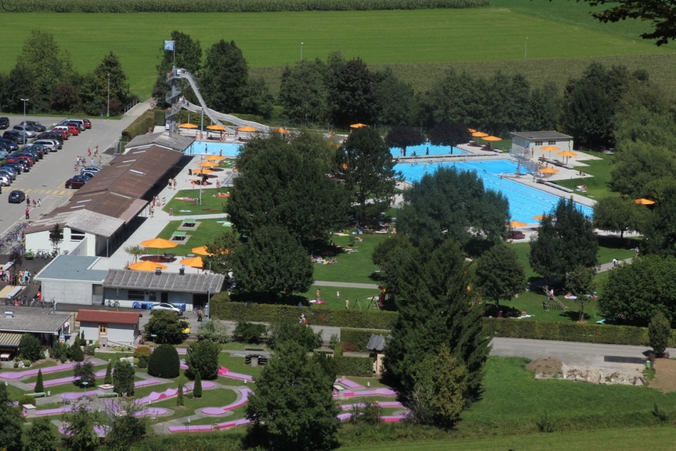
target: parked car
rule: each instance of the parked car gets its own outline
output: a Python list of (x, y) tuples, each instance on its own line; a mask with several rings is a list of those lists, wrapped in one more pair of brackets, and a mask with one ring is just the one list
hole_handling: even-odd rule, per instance
[(48, 149), (49, 152), (55, 152), (59, 149), (57, 140), (49, 139), (38, 139), (33, 142), (33, 145), (39, 145), (44, 147)]
[(67, 118), (69, 119), (65, 119), (58, 123), (58, 125), (68, 125), (73, 124), (77, 126), (80, 130), (81, 131), (83, 131), (87, 128), (83, 119), (79, 119)]
[(9, 139), (4, 138), (0, 138), (0, 147), (1, 147), (10, 152), (16, 151), (19, 147), (17, 143)]
[(65, 182), (65, 187), (68, 189), (78, 189), (85, 185), (85, 183), (89, 180), (81, 175), (76, 175), (69, 179)]
[(67, 125), (57, 125), (50, 130), (53, 132), (59, 132), (63, 134), (64, 138), (64, 139), (68, 139), (69, 135), (70, 137), (70, 133)]
[(30, 126), (18, 124), (13, 127), (13, 130), (16, 130), (24, 134), (29, 138), (34, 138), (37, 134), (34, 128)]
[(49, 140), (54, 141), (54, 144), (56, 144), (56, 148), (61, 149), (63, 145), (63, 141), (62, 134), (60, 133), (45, 132), (40, 134), (36, 137), (36, 141), (45, 140)]
[(42, 132), (46, 131), (46, 127), (40, 123), (36, 121), (27, 120), (25, 121), (20, 122), (21, 125), (26, 125), (30, 126), (37, 132)]
[(85, 177), (89, 180), (93, 178), (96, 174), (96, 173), (88, 171), (83, 171), (80, 175), (84, 176)]
[(150, 313), (153, 314), (157, 312), (158, 311), (166, 311), (175, 313), (177, 315), (181, 316), (183, 313), (183, 311), (177, 307), (171, 304), (167, 303), (161, 303), (157, 304), (154, 304), (152, 308)]
[(0, 146), (0, 159), (5, 159), (10, 153), (9, 151), (5, 149)]
[(6, 139), (13, 141), (17, 144), (25, 144), (26, 140), (26, 137), (24, 137), (23, 133), (20, 132), (12, 129), (13, 130), (8, 130), (3, 133), (3, 138)]
[(9, 194), (8, 198), (8, 202), (11, 203), (23, 203), (25, 200), (26, 196), (24, 192), (20, 190), (14, 190)]
[(13, 182), (16, 178), (16, 174), (7, 169), (4, 169), (0, 168), (0, 176), (7, 177), (9, 181), (9, 183), (7, 186)]
[(0, 129), (6, 129), (9, 127), (10, 123), (9, 118), (7, 117), (0, 117)]
[(19, 175), (24, 172), (24, 166), (17, 162), (12, 162), (14, 163), (5, 163), (0, 167), (6, 167), (13, 168), (17, 173)]
[(81, 169), (81, 173), (85, 171), (96, 173), (100, 172), (102, 168), (98, 166), (86, 166)]
[(83, 118), (84, 124), (86, 129), (91, 129), (92, 125), (91, 121), (89, 119), (85, 118), (84, 120)]
[(0, 187), (3, 186), (9, 186), (11, 183), (11, 178), (7, 175), (1, 175), (0, 173)]

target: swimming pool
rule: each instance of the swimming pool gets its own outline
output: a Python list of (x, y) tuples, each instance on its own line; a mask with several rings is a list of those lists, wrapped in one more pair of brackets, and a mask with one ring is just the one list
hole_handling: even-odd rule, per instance
[[(538, 222), (532, 218), (549, 212), (556, 206), (560, 199), (559, 197), (505, 178), (499, 178), (500, 173), (515, 173), (517, 166), (514, 162), (507, 160), (491, 160), (487, 161), (438, 162), (434, 163), (402, 164), (395, 165), (395, 170), (400, 171), (408, 182), (420, 181), (424, 174), (435, 172), (438, 167), (455, 167), (459, 170), (474, 170), (483, 181), (485, 188), (500, 192), (509, 200), (511, 219), (527, 223), (533, 223)], [(593, 213), (592, 208), (580, 204), (576, 204), (586, 217), (592, 218)]]
[[(195, 141), (192, 146), (192, 154), (197, 155), (221, 155), (227, 157), (237, 157), (241, 146), (240, 144), (215, 142), (205, 142)], [(190, 154), (190, 149), (185, 152)]]
[[(406, 156), (414, 156), (414, 152), (416, 156), (425, 156), (429, 150), (429, 155), (450, 155), (450, 146), (435, 146), (428, 143), (415, 146), (410, 146), (406, 148)], [(389, 150), (394, 158), (402, 156), (402, 149), (393, 147)], [(468, 154), (469, 152), (453, 147), (453, 155)]]

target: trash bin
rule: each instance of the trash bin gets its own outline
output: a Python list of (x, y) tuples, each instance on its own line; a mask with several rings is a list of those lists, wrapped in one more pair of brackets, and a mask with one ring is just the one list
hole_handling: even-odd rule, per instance
[(651, 364), (650, 360), (646, 360), (645, 364), (646, 368), (646, 369), (650, 370), (651, 368)]
[(169, 211), (169, 216), (173, 216), (173, 208), (170, 208)]

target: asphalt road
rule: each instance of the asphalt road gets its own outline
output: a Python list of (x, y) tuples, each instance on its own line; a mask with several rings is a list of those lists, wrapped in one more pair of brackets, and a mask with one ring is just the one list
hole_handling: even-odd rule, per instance
[[(92, 118), (92, 128), (82, 133), (78, 136), (72, 136), (64, 142), (63, 148), (57, 152), (48, 154), (33, 167), (30, 172), (19, 175), (10, 187), (4, 187), (0, 196), (0, 237), (17, 222), (24, 221), (26, 204), (10, 204), (7, 199), (10, 191), (17, 189), (25, 191), (31, 198), (42, 198), (42, 208), (31, 209), (31, 219), (37, 219), (44, 214), (64, 204), (71, 196), (73, 191), (65, 189), (64, 185), (65, 181), (75, 174), (74, 167), (77, 156), (87, 156), (87, 149), (98, 145), (100, 153), (114, 145), (122, 130), (136, 118), (131, 115), (120, 120)], [(27, 115), (26, 120), (37, 120), (48, 128), (63, 119), (59, 117), (44, 117)], [(24, 120), (22, 115), (7, 115), (10, 120), (10, 128)], [(103, 163), (110, 159), (110, 156), (103, 156)]]

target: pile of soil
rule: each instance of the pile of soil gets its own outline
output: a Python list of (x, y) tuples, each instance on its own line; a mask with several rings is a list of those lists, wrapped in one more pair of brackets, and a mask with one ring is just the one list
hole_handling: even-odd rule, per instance
[(561, 375), (563, 371), (563, 362), (557, 359), (553, 358), (540, 358), (526, 365), (526, 369), (533, 372), (537, 375), (539, 374), (544, 376), (548, 376)]

